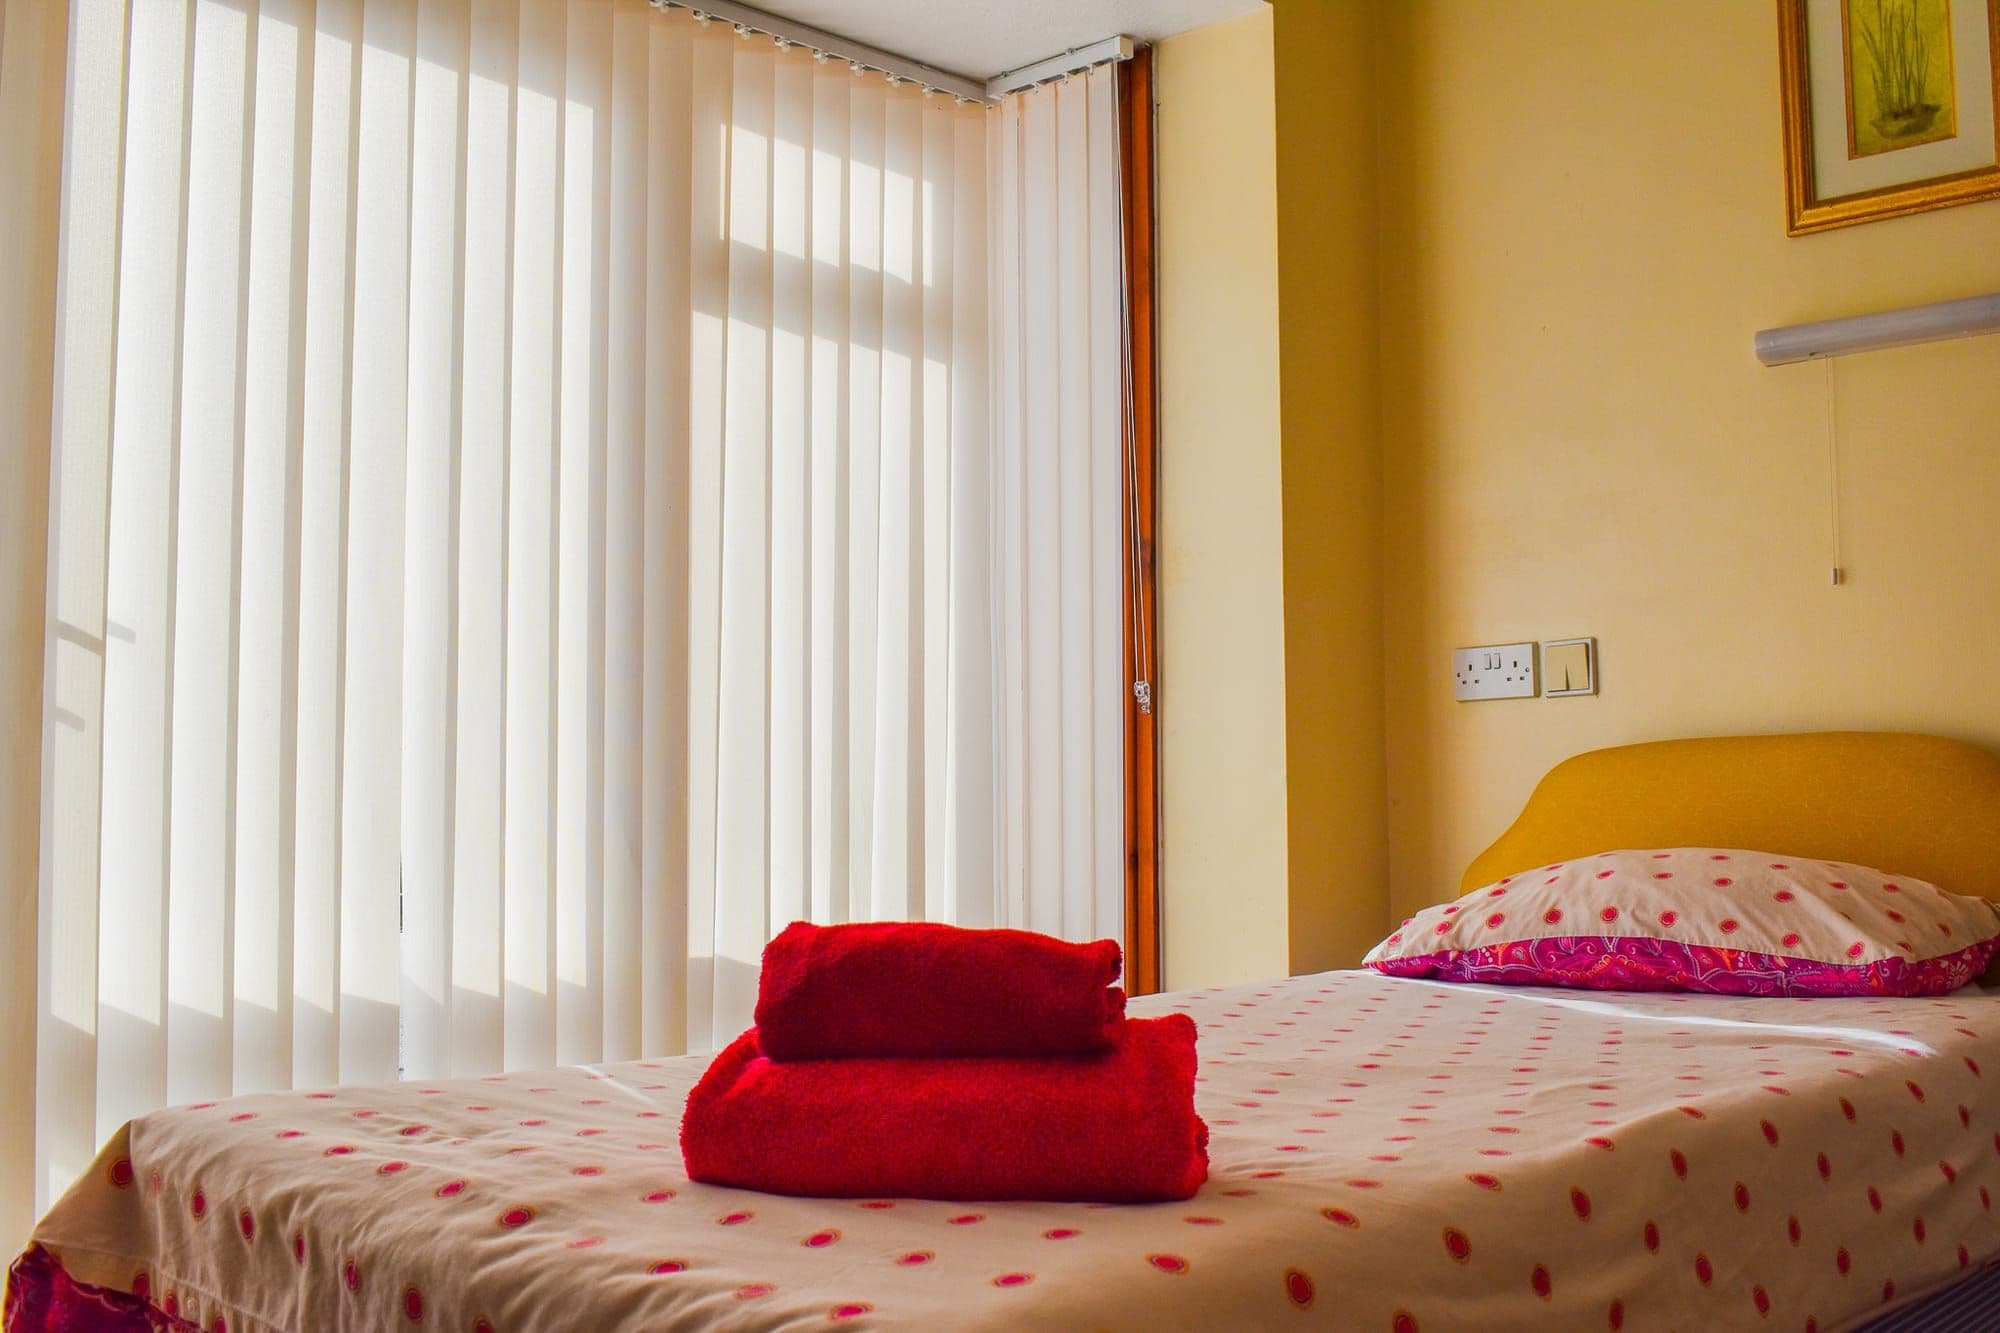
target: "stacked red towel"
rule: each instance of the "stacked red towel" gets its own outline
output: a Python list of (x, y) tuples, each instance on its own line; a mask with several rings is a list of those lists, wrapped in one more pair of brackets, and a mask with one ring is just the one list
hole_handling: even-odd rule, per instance
[(1026, 1199), (1127, 1202), (1186, 1199), (1206, 1179), (1206, 1128), (1193, 1111), (1196, 1025), (1183, 1013), (1126, 1023), (1113, 1049), (1092, 1055), (1032, 1058), (879, 1058), (781, 1063), (760, 1052), (757, 1029), (749, 1030), (720, 1055), (690, 1097), (681, 1135), (690, 1179), (778, 1193), (831, 1197), (917, 1197), (962, 1200)]
[(1121, 948), (1111, 939), (1080, 945), (1020, 930), (972, 930), (934, 923), (867, 923), (825, 928), (801, 921), (788, 926), (765, 949), (755, 1021), (764, 1054), (778, 1060), (866, 1057), (1055, 1055), (1104, 1050), (1114, 1039), (1126, 1005), (1124, 991), (1114, 985), (1121, 967)]
[(1127, 1020), (1115, 980), (1120, 953), (1110, 940), (1080, 946), (1018, 931), (971, 931), (932, 925), (876, 924), (823, 928), (797, 923), (767, 949), (755, 1026), (719, 1055), (689, 1097), (680, 1140), (690, 1179), (775, 1193), (828, 1197), (902, 1196), (960, 1200), (1026, 1199), (1125, 1202), (1186, 1199), (1205, 1181), (1207, 1129), (1193, 1109), (1196, 1027), (1186, 1015)]

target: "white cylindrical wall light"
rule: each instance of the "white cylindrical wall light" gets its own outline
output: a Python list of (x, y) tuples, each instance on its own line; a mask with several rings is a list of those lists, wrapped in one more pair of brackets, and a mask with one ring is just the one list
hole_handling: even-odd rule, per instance
[(2000, 292), (1883, 312), (1763, 330), (1754, 334), (1754, 352), (1761, 363), (1772, 366), (1812, 359), (2000, 331)]

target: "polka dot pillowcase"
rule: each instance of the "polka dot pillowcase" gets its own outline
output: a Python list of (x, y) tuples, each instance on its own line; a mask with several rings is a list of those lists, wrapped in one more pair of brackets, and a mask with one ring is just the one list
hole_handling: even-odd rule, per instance
[(1979, 977), (2000, 949), (2000, 905), (1946, 892), (1931, 884), (1854, 865), (1723, 849), (1618, 850), (1515, 874), (1451, 903), (1424, 909), (1372, 950), (1364, 964), (1386, 974), (1460, 982), (1641, 991), (1672, 990), (1755, 996), (1925, 996), (1947, 993)]

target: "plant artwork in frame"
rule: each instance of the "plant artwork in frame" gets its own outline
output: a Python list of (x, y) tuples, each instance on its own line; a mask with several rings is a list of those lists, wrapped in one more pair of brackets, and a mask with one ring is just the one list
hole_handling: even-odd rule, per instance
[(2000, 196), (2000, 0), (1778, 0), (1789, 234), (1796, 235)]
[(1956, 137), (1957, 120), (1951, 37), (1951, 0), (1841, 0), (1848, 151), (1851, 159)]

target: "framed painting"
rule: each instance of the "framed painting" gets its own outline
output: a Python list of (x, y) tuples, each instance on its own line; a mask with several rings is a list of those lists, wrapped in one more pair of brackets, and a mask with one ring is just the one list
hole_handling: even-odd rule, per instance
[(1778, 0), (1789, 235), (1794, 236), (2000, 196), (2000, 0)]

